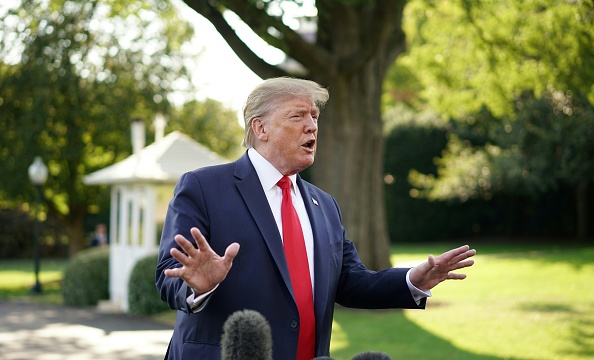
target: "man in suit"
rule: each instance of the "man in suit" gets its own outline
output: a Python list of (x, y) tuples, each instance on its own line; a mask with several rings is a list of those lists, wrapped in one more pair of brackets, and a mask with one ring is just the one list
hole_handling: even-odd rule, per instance
[[(219, 359), (223, 324), (230, 315), (238, 310), (249, 309), (260, 312), (268, 321), (272, 330), (274, 359), (309, 360), (316, 356), (328, 356), (334, 307), (335, 303), (354, 308), (423, 308), (432, 288), (446, 279), (463, 279), (466, 275), (451, 272), (472, 265), (475, 252), (466, 246), (451, 250), (414, 268), (390, 268), (378, 272), (367, 270), (360, 260), (353, 243), (347, 239), (338, 204), (330, 195), (302, 179), (298, 173), (313, 164), (316, 150), (319, 109), (328, 99), (328, 91), (315, 82), (290, 78), (267, 79), (249, 95), (244, 108), (246, 153), (235, 162), (188, 172), (180, 178), (170, 203), (162, 234), (156, 277), (156, 284), (163, 300), (179, 312), (166, 359)], [(285, 223), (284, 201), (290, 197), (298, 219), (298, 235), (283, 233), (292, 226)], [(303, 257), (298, 261), (285, 248), (297, 238)], [(281, 180), (285, 178), (287, 195), (281, 189)], [(302, 265), (301, 270), (293, 270), (295, 265)]]

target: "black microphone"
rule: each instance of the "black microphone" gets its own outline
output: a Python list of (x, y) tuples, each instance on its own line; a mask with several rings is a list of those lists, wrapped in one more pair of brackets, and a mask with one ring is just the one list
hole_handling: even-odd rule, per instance
[(243, 360), (247, 359), (260, 360), (272, 360), (272, 338), (270, 326), (268, 322), (259, 312), (252, 310), (244, 310), (233, 313), (225, 322), (223, 328), (223, 334), (221, 340), (221, 360)]
[(353, 360), (392, 360), (392, 358), (387, 354), (382, 352), (374, 351), (368, 351), (360, 353), (359, 353), (355, 355), (352, 359)]

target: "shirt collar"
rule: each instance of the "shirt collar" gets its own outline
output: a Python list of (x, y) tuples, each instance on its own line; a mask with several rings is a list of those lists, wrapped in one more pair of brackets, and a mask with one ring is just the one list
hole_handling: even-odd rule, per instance
[[(268, 191), (272, 189), (283, 176), (274, 166), (253, 148), (248, 148), (248, 155), (255, 169), (258, 176), (263, 187), (264, 191)], [(293, 189), (296, 189), (296, 174), (289, 176), (293, 185)]]

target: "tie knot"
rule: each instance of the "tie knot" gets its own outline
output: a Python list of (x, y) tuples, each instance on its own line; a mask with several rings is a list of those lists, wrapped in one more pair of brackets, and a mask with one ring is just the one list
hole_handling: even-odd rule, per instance
[(288, 176), (283, 176), (277, 183), (278, 186), (282, 189), (290, 189), (291, 185), (291, 181)]

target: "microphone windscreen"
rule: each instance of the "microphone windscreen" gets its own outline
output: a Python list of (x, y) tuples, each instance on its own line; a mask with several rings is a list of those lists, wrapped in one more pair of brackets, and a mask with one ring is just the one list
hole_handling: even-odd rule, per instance
[(223, 334), (221, 340), (221, 360), (242, 360), (246, 359), (263, 360), (272, 360), (272, 338), (270, 326), (268, 322), (259, 312), (252, 310), (244, 310), (233, 313), (225, 322), (223, 328)]
[(360, 353), (359, 353), (355, 355), (352, 359), (353, 360), (392, 360), (392, 358), (387, 354), (382, 352), (374, 351), (368, 351)]

